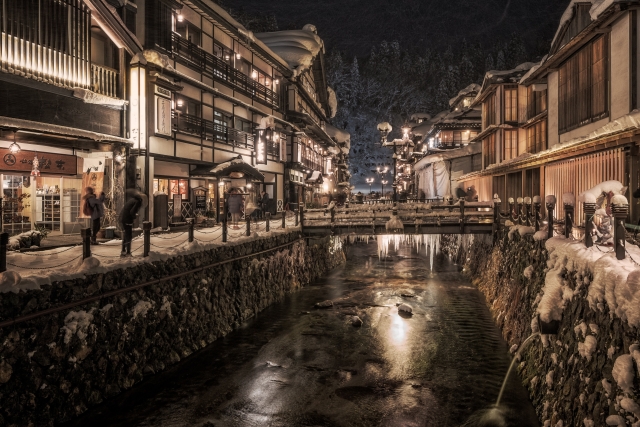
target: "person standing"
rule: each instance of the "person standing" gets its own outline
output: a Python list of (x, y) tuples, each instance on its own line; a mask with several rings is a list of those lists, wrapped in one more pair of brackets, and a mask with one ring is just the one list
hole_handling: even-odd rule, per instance
[(91, 244), (97, 244), (97, 234), (101, 226), (101, 220), (104, 215), (104, 207), (105, 193), (101, 192), (100, 196), (96, 198), (94, 190), (92, 187), (85, 187), (85, 194), (83, 197), (83, 213), (91, 218)]
[(269, 201), (269, 194), (263, 189), (261, 192), (261, 199), (260, 197), (261, 203), (261, 214), (264, 218), (264, 214), (268, 211)]
[(119, 223), (123, 231), (121, 257), (131, 256), (131, 247), (133, 224), (138, 214), (138, 212), (144, 203), (143, 196), (147, 197), (136, 190), (130, 190), (128, 193), (130, 197), (123, 207), (118, 217)]
[(238, 193), (236, 188), (230, 190), (227, 203), (228, 203), (228, 208), (232, 218), (232, 229), (239, 229), (238, 223), (241, 215), (243, 200), (242, 196)]

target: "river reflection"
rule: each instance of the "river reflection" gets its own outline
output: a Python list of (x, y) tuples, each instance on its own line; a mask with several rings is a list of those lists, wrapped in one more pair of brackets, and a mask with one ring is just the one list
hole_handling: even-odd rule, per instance
[[(437, 256), (431, 269), (430, 257), (405, 245), (385, 260), (378, 260), (376, 242), (369, 245), (357, 244), (350, 247), (347, 265), (266, 310), (237, 330), (164, 373), (150, 378), (132, 390), (92, 411), (70, 426), (223, 426), (227, 427), (264, 426), (282, 427), (323, 426), (431, 426), (446, 427), (460, 426), (475, 413), (489, 407), (495, 400), (509, 363), (507, 347), (493, 323), (483, 296), (460, 275), (457, 266)], [(525, 391), (514, 374), (503, 403), (519, 416), (507, 426), (530, 427), (538, 425)], [(327, 299), (334, 301), (334, 307), (326, 310), (313, 309), (315, 303)], [(400, 302), (413, 307), (413, 315), (403, 316), (397, 312)], [(359, 316), (364, 322), (361, 328), (351, 325), (352, 316)]]

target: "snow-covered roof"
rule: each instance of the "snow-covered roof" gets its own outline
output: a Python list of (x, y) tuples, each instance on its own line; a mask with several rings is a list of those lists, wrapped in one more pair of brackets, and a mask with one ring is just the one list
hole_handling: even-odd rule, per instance
[(323, 181), (322, 177), (322, 173), (318, 171), (312, 171), (312, 172), (309, 177), (306, 178), (306, 181), (309, 182), (317, 182), (322, 183)]
[(545, 55), (540, 62), (535, 65), (529, 69), (529, 71), (520, 79), (519, 84), (524, 84), (529, 77), (539, 69), (546, 60), (548, 57), (548, 55)]
[(350, 148), (350, 134), (344, 130), (335, 127), (328, 123), (326, 123), (325, 127), (326, 132), (331, 138), (335, 139), (337, 143), (344, 144), (348, 148)]
[(294, 70), (294, 77), (298, 76), (311, 67), (315, 58), (321, 50), (324, 52), (324, 44), (321, 38), (317, 34), (315, 26), (308, 24), (300, 30), (288, 30), (254, 34), (260, 40), (274, 52), (287, 62), (288, 66)]
[(328, 98), (328, 103), (330, 110), (329, 115), (328, 113), (328, 118), (334, 118), (337, 113), (338, 107), (338, 105), (337, 96), (335, 92), (331, 87), (327, 86)]
[(471, 105), (476, 105), (483, 100), (489, 89), (495, 84), (514, 83), (519, 83), (524, 76), (535, 66), (539, 64), (531, 62), (525, 62), (510, 70), (491, 70), (486, 72), (483, 81), (482, 88)]
[(459, 91), (457, 95), (449, 100), (449, 107), (453, 107), (459, 102), (461, 98), (468, 97), (474, 96), (474, 98), (481, 89), (481, 86), (477, 84), (473, 83), (465, 88)]
[(577, 3), (591, 3), (592, 5), (589, 12), (592, 22), (598, 19), (602, 13), (614, 4), (623, 1), (629, 1), (627, 0), (571, 0), (565, 11), (561, 17), (560, 22), (552, 43), (553, 47), (563, 32), (563, 30), (570, 22), (573, 19), (575, 11), (575, 7)]
[(199, 166), (189, 172), (191, 176), (214, 176), (220, 178), (226, 177), (233, 172), (240, 172), (260, 181), (264, 181), (264, 175), (254, 167), (244, 161), (241, 155), (234, 158), (216, 165), (208, 166)]

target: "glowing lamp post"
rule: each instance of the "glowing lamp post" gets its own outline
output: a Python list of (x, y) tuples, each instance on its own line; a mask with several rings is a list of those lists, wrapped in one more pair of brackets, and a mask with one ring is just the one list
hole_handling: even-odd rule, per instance
[(370, 187), (370, 195), (372, 191), (371, 188), (373, 181), (374, 183), (374, 178), (367, 178), (366, 181), (369, 185)]

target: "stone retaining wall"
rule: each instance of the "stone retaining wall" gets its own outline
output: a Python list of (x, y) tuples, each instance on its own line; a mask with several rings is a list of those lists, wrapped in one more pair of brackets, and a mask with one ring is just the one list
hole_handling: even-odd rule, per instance
[[(588, 427), (612, 425), (640, 427), (640, 383), (638, 373), (640, 354), (633, 345), (640, 342), (640, 331), (611, 313), (605, 302), (592, 309), (586, 297), (595, 272), (588, 268), (575, 272), (570, 261), (561, 273), (563, 285), (572, 292), (564, 296), (565, 305), (558, 335), (545, 335), (535, 341), (525, 350), (518, 371), (534, 405), (543, 426), (573, 426)], [(484, 294), (495, 320), (508, 344), (518, 346), (537, 328), (536, 311), (544, 288), (549, 256), (544, 241), (535, 242), (531, 235), (522, 236), (517, 232), (504, 236), (493, 248), (488, 240), (476, 239), (465, 251), (450, 240), (449, 254), (465, 263), (465, 271)]]
[[(70, 419), (141, 381), (145, 376), (157, 373), (213, 342), (288, 293), (298, 289), (346, 260), (339, 239), (314, 240), (310, 246), (303, 239), (282, 250), (244, 259), (124, 293), (95, 302), (0, 329), (0, 425), (19, 426), (46, 426)], [(27, 292), (0, 294), (0, 320), (36, 312), (102, 293), (172, 275), (227, 259), (259, 252), (297, 240), (299, 233), (291, 233), (223, 247), (169, 260), (57, 283)]]

